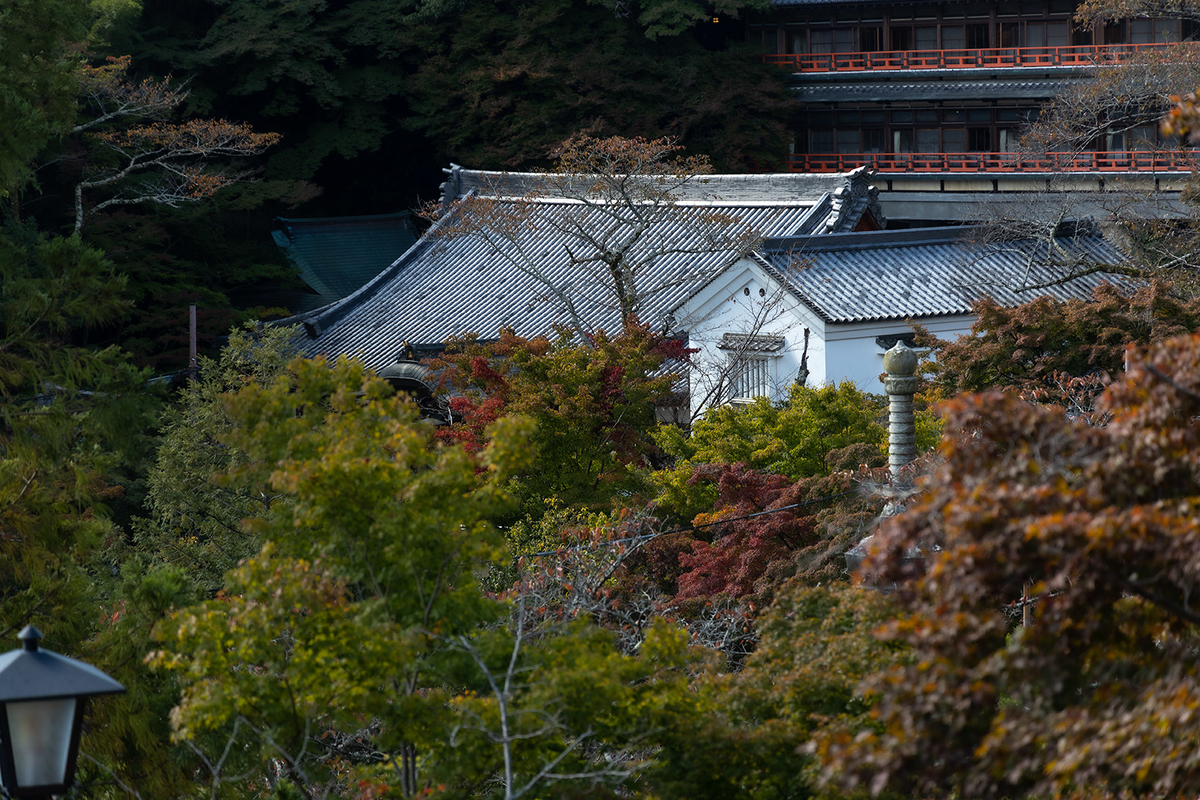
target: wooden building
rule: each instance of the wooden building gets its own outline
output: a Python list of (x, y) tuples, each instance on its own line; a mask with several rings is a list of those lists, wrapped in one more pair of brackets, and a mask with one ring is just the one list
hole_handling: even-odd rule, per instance
[(1159, 51), (1198, 34), (1196, 24), (1172, 19), (1138, 19), (1088, 27), (1075, 23), (1073, 0), (1014, 0), (1003, 2), (886, 3), (833, 0), (777, 0), (770, 12), (747, 18), (747, 37), (762, 45), (765, 59), (791, 71), (792, 86), (804, 107), (792, 149), (790, 169), (800, 172), (838, 172), (867, 164), (886, 174), (1125, 172), (1181, 174), (1192, 170), (1191, 157), (1160, 141), (1153, 125), (1110, 133), (1081, 152), (1033, 158), (1016, 154), (1021, 125), (1037, 117), (1042, 104), (1087, 79), (1099, 65), (1117, 63), (1148, 51)]

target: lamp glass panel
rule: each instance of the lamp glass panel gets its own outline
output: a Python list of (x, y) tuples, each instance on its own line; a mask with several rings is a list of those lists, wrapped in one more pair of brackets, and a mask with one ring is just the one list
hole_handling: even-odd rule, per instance
[(17, 702), (7, 703), (7, 714), (17, 783), (22, 787), (64, 784), (72, 730), (77, 701), (74, 697), (63, 699)]

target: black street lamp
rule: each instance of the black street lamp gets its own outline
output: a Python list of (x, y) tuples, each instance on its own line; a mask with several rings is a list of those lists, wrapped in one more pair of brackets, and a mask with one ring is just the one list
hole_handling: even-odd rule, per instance
[(27, 626), (18, 634), (25, 647), (0, 655), (0, 781), (7, 796), (14, 798), (43, 798), (64, 792), (73, 784), (84, 708), (88, 697), (125, 692), (125, 687), (101, 671), (83, 662), (48, 651), (39, 650), (38, 642), (43, 636), (34, 626)]

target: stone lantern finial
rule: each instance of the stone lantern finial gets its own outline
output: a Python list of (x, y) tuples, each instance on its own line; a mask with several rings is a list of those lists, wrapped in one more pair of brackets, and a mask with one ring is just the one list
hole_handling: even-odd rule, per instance
[(884, 364), (887, 375), (884, 384), (889, 400), (889, 469), (893, 477), (897, 476), (902, 468), (913, 460), (916, 454), (916, 443), (915, 418), (913, 408), (913, 397), (918, 387), (919, 380), (915, 374), (918, 361), (916, 353), (903, 341), (898, 341), (884, 356)]

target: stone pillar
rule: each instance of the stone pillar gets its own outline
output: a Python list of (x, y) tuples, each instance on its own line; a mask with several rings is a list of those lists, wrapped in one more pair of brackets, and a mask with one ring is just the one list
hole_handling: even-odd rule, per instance
[(915, 419), (913, 409), (913, 397), (918, 387), (918, 379), (915, 375), (918, 360), (916, 353), (901, 340), (884, 354), (884, 365), (887, 375), (884, 384), (889, 400), (889, 469), (893, 477), (897, 476), (902, 468), (913, 460), (916, 454)]

